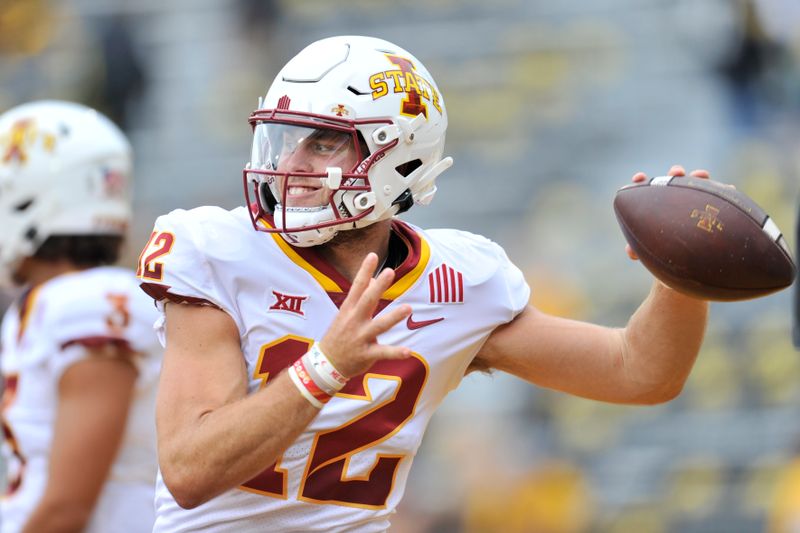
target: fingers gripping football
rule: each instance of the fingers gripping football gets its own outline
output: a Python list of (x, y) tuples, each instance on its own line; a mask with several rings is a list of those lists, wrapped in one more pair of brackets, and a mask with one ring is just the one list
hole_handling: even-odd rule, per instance
[(366, 372), (377, 360), (405, 358), (411, 356), (409, 348), (378, 344), (377, 337), (408, 317), (412, 313), (409, 305), (402, 305), (373, 318), (382, 294), (390, 287), (394, 279), (394, 270), (385, 268), (375, 279), (372, 275), (376, 268), (378, 259), (376, 254), (371, 253), (366, 256), (356, 275), (348, 295), (344, 301), (336, 317), (320, 343), (320, 347), (339, 371), (348, 378)]
[[(673, 165), (669, 170), (667, 174), (669, 176), (685, 176), (686, 172), (683, 166), (679, 165)], [(710, 179), (710, 175), (708, 171), (703, 169), (696, 169), (691, 172), (690, 176), (706, 179)], [(647, 181), (648, 177), (645, 173), (640, 171), (633, 175), (631, 181), (634, 183), (641, 183)], [(633, 260), (638, 260), (638, 257), (630, 245), (626, 243), (625, 250), (628, 256)]]
[(685, 176), (681, 167), (673, 167), (668, 176), (639, 181), (643, 175), (636, 175), (634, 183), (618, 190), (614, 199), (614, 211), (623, 234), (632, 250), (629, 255), (637, 257), (659, 281), (677, 291), (703, 300), (732, 301), (761, 297), (788, 287), (795, 277), (796, 269), (785, 238), (774, 220), (750, 198), (729, 185), (710, 180), (706, 171), (694, 171), (691, 176)]

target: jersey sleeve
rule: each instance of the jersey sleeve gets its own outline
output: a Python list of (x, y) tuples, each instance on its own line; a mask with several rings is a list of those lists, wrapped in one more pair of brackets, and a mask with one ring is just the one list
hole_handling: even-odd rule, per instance
[(154, 348), (157, 344), (152, 327), (158, 313), (152, 307), (146, 308), (142, 305), (144, 299), (137, 290), (131, 274), (122, 284), (120, 278), (108, 283), (97, 283), (77, 288), (70, 297), (62, 295), (46, 309), (45, 327), (54, 342), (57, 353), (48, 357), (49, 364), (58, 379), (70, 365), (88, 356), (88, 349), (99, 348), (110, 345), (119, 349), (119, 353), (129, 358), (142, 375), (150, 375), (153, 366)]
[(444, 261), (463, 271), (469, 287), (471, 303), (479, 302), (486, 322), (492, 327), (511, 321), (526, 307), (530, 299), (531, 290), (521, 270), (511, 261), (503, 248), (498, 244), (483, 236), (460, 230), (430, 230), (426, 233), (436, 242), (436, 248), (440, 250)]
[(205, 224), (205, 217), (197, 216), (197, 211), (176, 210), (157, 219), (152, 233), (140, 256), (137, 273), (142, 289), (158, 303), (161, 308), (166, 301), (207, 305), (224, 308), (224, 302), (212, 280), (212, 272), (204, 250), (207, 245), (206, 238), (202, 231)]
[(154, 300), (161, 315), (155, 323), (155, 330), (163, 347), (166, 340), (164, 307), (167, 302), (213, 306), (227, 313), (233, 319), (240, 332), (244, 329), (235, 301), (237, 288), (226, 285), (227, 276), (221, 271), (236, 261), (239, 243), (232, 235), (231, 221), (226, 211), (216, 207), (203, 207), (190, 210), (176, 210), (157, 219), (152, 233), (140, 256), (137, 271), (141, 289)]
[(530, 300), (531, 290), (522, 272), (516, 265), (511, 262), (506, 253), (498, 244), (491, 243), (495, 253), (498, 263), (498, 275), (502, 284), (505, 288), (506, 300), (510, 313), (509, 322), (520, 313), (527, 305)]

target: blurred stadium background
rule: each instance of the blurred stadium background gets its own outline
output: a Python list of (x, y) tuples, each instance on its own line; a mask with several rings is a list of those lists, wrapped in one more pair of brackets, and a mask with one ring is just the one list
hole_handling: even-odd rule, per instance
[[(620, 327), (649, 289), (649, 277), (641, 266), (629, 261), (610, 205), (615, 191), (638, 169), (659, 176), (674, 163), (711, 170), (714, 178), (734, 184), (764, 206), (794, 244), (800, 182), (800, 4), (795, 0), (492, 0), (425, 0), (302, 0), (0, 0), (0, 110), (33, 98), (71, 98), (103, 109), (127, 130), (136, 148), (136, 222), (126, 260), (132, 266), (157, 214), (208, 203), (232, 208), (242, 202), (240, 171), (249, 154), (250, 134), (246, 119), (281, 65), (308, 42), (337, 33), (380, 36), (406, 47), (423, 60), (441, 87), (450, 115), (448, 150), (456, 165), (440, 179), (439, 193), (432, 207), (412, 210), (407, 219), (424, 226), (451, 226), (479, 232), (501, 243), (532, 283), (534, 304), (554, 313)], [(713, 532), (800, 531), (800, 363), (791, 339), (791, 291), (758, 300), (713, 306), (707, 341), (684, 393), (670, 404), (654, 407), (614, 407), (540, 390), (504, 375), (468, 377), (435, 417), (416, 462), (393, 530), (399, 532)]]

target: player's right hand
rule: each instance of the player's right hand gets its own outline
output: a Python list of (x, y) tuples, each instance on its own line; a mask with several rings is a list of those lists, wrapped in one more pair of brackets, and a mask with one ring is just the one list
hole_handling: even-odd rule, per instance
[[(669, 176), (685, 176), (686, 172), (683, 166), (679, 165), (672, 165), (667, 174)], [(699, 169), (691, 171), (690, 176), (708, 179), (710, 178), (709, 171), (702, 169)], [(648, 177), (645, 173), (640, 171), (633, 175), (631, 181), (634, 183), (640, 183), (647, 181)], [(638, 260), (638, 257), (629, 244), (626, 244), (625, 250), (630, 259), (634, 260)]]
[(320, 348), (339, 372), (349, 378), (365, 372), (377, 361), (385, 359), (399, 359), (411, 356), (411, 350), (405, 347), (378, 344), (377, 337), (411, 315), (412, 310), (409, 305), (402, 305), (373, 317), (381, 296), (393, 283), (395, 274), (392, 269), (386, 268), (374, 279), (371, 274), (377, 269), (378, 256), (374, 253), (369, 253), (363, 261), (356, 275), (349, 292), (332, 324), (320, 343)]

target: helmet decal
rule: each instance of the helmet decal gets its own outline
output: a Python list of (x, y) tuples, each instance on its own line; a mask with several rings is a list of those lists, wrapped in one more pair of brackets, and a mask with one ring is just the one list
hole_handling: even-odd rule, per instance
[(52, 152), (55, 146), (56, 139), (55, 135), (48, 133), (40, 133), (34, 126), (34, 121), (31, 119), (23, 119), (14, 123), (9, 133), (4, 134), (0, 134), (0, 147), (4, 155), (2, 159), (3, 163), (10, 163), (13, 159), (22, 164), (27, 162), (29, 148), (41, 138), (42, 147), (49, 152)]
[(370, 88), (373, 89), (372, 95), (373, 101), (390, 94), (390, 84), (392, 93), (406, 92), (406, 96), (401, 103), (400, 115), (415, 117), (421, 114), (428, 119), (428, 107), (426, 102), (431, 102), (440, 114), (442, 113), (439, 93), (430, 81), (417, 72), (413, 61), (407, 58), (392, 54), (385, 54), (386, 58), (398, 68), (375, 73), (369, 77)]
[(291, 100), (288, 95), (283, 95), (279, 100), (277, 105), (277, 109), (282, 110), (290, 109), (289, 108)]
[(350, 112), (347, 107), (343, 104), (337, 104), (332, 106), (330, 111), (333, 114), (340, 117), (345, 117), (350, 115)]
[(124, 173), (112, 168), (102, 168), (102, 183), (104, 195), (108, 197), (115, 197), (124, 198), (128, 190), (128, 176)]

